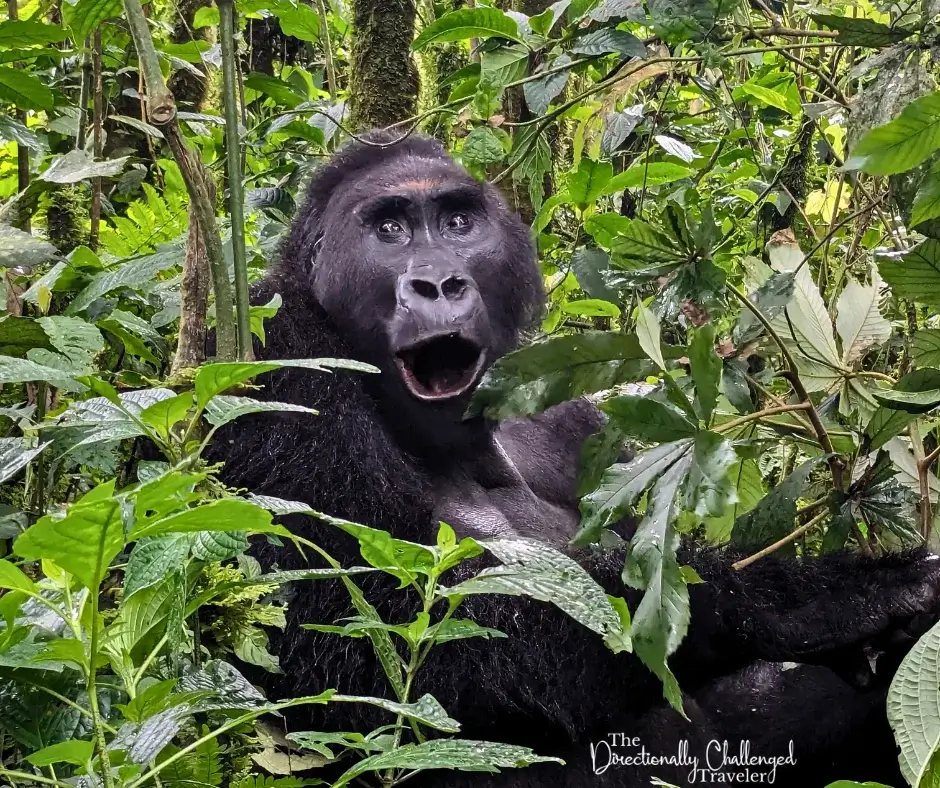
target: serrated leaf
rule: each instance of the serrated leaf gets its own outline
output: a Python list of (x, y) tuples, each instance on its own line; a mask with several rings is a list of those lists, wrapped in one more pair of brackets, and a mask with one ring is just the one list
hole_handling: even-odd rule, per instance
[(30, 269), (57, 256), (57, 250), (53, 245), (44, 240), (16, 228), (6, 225), (0, 225), (0, 268), (10, 268), (21, 267)]
[[(101, 497), (109, 491), (113, 495), (114, 479), (94, 489), (82, 500), (70, 507), (64, 517), (46, 515), (25, 531), (14, 543), (14, 553), (28, 560), (50, 560), (76, 577), (83, 585), (94, 593), (108, 573), (110, 564), (124, 546), (124, 532), (119, 501), (111, 497)], [(84, 501), (93, 493), (97, 494), (91, 501)]]
[(580, 528), (574, 539), (577, 546), (596, 542), (602, 529), (615, 523), (627, 514), (636, 501), (649, 486), (675, 463), (689, 452), (692, 446), (691, 439), (683, 439), (657, 446), (640, 453), (627, 463), (614, 464), (605, 471), (597, 488), (582, 498), (580, 505), (582, 518)]
[(601, 146), (602, 153), (606, 156), (610, 156), (613, 152), (617, 150), (643, 119), (644, 104), (638, 104), (618, 112), (608, 113), (605, 120)]
[(276, 187), (264, 187), (247, 190), (245, 196), (245, 206), (248, 211), (267, 209), (274, 209), (288, 217), (292, 217), (296, 209), (296, 205), (292, 195), (287, 189)]
[(869, 130), (850, 152), (856, 168), (873, 175), (891, 175), (907, 171), (924, 162), (940, 145), (940, 92), (935, 92), (917, 99), (906, 105), (899, 116), (887, 123)]
[(447, 740), (433, 740), (417, 744), (408, 744), (387, 752), (364, 759), (348, 770), (334, 784), (334, 788), (341, 788), (361, 774), (393, 768), (410, 769), (452, 769), (465, 771), (497, 773), (501, 768), (521, 768), (532, 764), (550, 762), (561, 763), (560, 759), (535, 755), (529, 748), (512, 745), (470, 740), (451, 739)]
[(24, 110), (46, 111), (54, 109), (54, 96), (51, 90), (33, 75), (24, 70), (6, 66), (0, 66), (0, 99)]
[(573, 53), (591, 56), (595, 56), (616, 53), (644, 59), (647, 55), (645, 44), (633, 35), (624, 31), (608, 28), (603, 28), (576, 39), (571, 49)]
[(151, 282), (159, 273), (183, 263), (183, 250), (175, 249), (123, 261), (114, 269), (97, 274), (91, 281), (72, 301), (66, 311), (69, 314), (76, 314), (85, 310), (98, 298), (122, 287), (136, 288)]
[(646, 513), (630, 543), (623, 579), (628, 585), (646, 592), (633, 614), (633, 621), (630, 633), (635, 653), (663, 682), (665, 696), (673, 707), (681, 710), (682, 705), (678, 687), (666, 661), (676, 650), (687, 632), (690, 616), (688, 589), (676, 558), (679, 538), (672, 524), (678, 509), (678, 495), (689, 470), (692, 455), (686, 453), (659, 478), (650, 494)]
[(715, 329), (713, 323), (707, 323), (695, 331), (692, 341), (689, 346), (689, 355), (691, 376), (695, 385), (698, 417), (707, 424), (717, 403), (723, 362), (715, 350)]
[(128, 160), (128, 156), (101, 161), (96, 161), (87, 151), (76, 149), (54, 159), (48, 168), (39, 176), (42, 180), (59, 184), (73, 184), (83, 180), (101, 177), (110, 177), (120, 174)]
[(888, 719), (900, 749), (899, 762), (902, 773), (910, 785), (918, 786), (940, 744), (940, 645), (940, 624), (937, 624), (921, 637), (901, 663), (890, 685), (887, 702)]
[(836, 42), (848, 46), (855, 46), (873, 48), (887, 47), (904, 40), (912, 35), (913, 31), (897, 26), (889, 26), (863, 16), (855, 17), (816, 13), (811, 16), (819, 24), (839, 32)]
[(882, 314), (879, 307), (880, 296), (880, 279), (875, 272), (872, 285), (863, 286), (850, 277), (839, 298), (837, 308), (836, 328), (842, 342), (843, 352), (842, 363), (849, 368), (872, 348), (883, 344), (891, 337), (891, 324)]
[(128, 599), (135, 594), (160, 582), (173, 571), (178, 571), (184, 564), (189, 554), (190, 540), (188, 536), (183, 534), (173, 534), (166, 536), (140, 540), (133, 548), (125, 571), (124, 588), (124, 598)]
[(584, 158), (580, 163), (577, 169), (568, 176), (568, 192), (571, 202), (583, 210), (596, 201), (604, 192), (605, 188), (613, 176), (613, 168), (610, 162), (599, 162)]
[(661, 442), (674, 441), (694, 436), (698, 428), (684, 413), (672, 406), (648, 397), (629, 395), (622, 395), (605, 401), (601, 408), (626, 435), (650, 442)]
[(482, 126), (473, 130), (466, 138), (460, 152), (461, 161), (469, 165), (486, 166), (503, 160), (507, 154), (500, 140), (489, 126)]
[(192, 552), (195, 558), (205, 561), (212, 561), (219, 562), (231, 559), (248, 549), (249, 544), (245, 531), (199, 531), (194, 535), (192, 543)]
[(673, 263), (682, 259), (682, 252), (677, 247), (674, 241), (651, 227), (650, 225), (640, 220), (634, 219), (625, 227), (623, 232), (611, 241), (611, 250), (614, 256), (613, 261), (618, 268), (625, 267), (629, 269), (663, 263)]
[(535, 599), (553, 604), (577, 621), (598, 634), (606, 635), (620, 631), (620, 617), (611, 604), (604, 590), (576, 561), (542, 542), (521, 538), (501, 538), (479, 542), (483, 547), (502, 562), (500, 566), (483, 569), (479, 574), (443, 591), (446, 596), (493, 593), (529, 596)]
[(378, 707), (397, 715), (399, 714), (414, 720), (421, 724), (446, 732), (453, 733), (459, 732), (460, 728), (459, 722), (450, 717), (438, 701), (431, 694), (424, 694), (417, 701), (410, 703), (400, 703), (381, 698), (365, 696), (350, 696), (337, 694), (331, 697), (331, 702), (364, 703)]
[[(898, 409), (882, 406), (875, 411), (866, 429), (870, 451), (874, 451), (888, 443), (892, 438), (901, 433), (914, 418), (914, 414)], [(940, 389), (940, 370), (929, 368), (916, 370), (901, 377), (894, 386), (894, 392), (914, 392)]]
[(695, 437), (692, 453), (692, 460), (685, 486), (685, 510), (694, 512), (701, 517), (721, 517), (729, 506), (737, 500), (736, 490), (728, 473), (738, 458), (730, 442), (718, 433), (707, 431), (700, 431)]
[(884, 256), (878, 259), (878, 269), (882, 277), (891, 287), (894, 294), (899, 297), (940, 308), (940, 240), (929, 238), (922, 243), (900, 256)]
[(216, 395), (205, 407), (205, 418), (212, 424), (217, 427), (248, 414), (263, 412), (291, 412), (306, 413), (314, 416), (319, 415), (318, 411), (307, 407), (294, 404), (268, 401), (260, 401), (246, 397), (222, 395)]
[(496, 37), (508, 39), (522, 44), (526, 43), (519, 33), (517, 22), (501, 11), (491, 8), (464, 8), (443, 15), (425, 27), (412, 43), (412, 51), (419, 51), (431, 44), (464, 40), (472, 38), (485, 38)]

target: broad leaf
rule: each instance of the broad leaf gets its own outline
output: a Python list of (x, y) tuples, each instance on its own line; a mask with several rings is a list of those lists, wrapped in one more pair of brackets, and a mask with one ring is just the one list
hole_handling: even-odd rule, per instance
[(118, 0), (79, 0), (74, 5), (68, 4), (62, 8), (63, 20), (73, 31), (73, 39), (77, 42), (81, 42), (99, 27), (101, 23), (110, 18), (120, 16), (123, 9), (122, 3)]
[(5, 482), (29, 464), (32, 460), (46, 449), (51, 443), (47, 442), (36, 447), (29, 446), (22, 438), (0, 438), (0, 483)]
[(915, 196), (911, 209), (910, 227), (915, 227), (920, 224), (940, 217), (940, 169), (935, 168), (924, 178)]
[(612, 178), (605, 189), (606, 194), (614, 193), (629, 188), (641, 188), (651, 186), (657, 186), (677, 181), (692, 175), (693, 171), (689, 168), (672, 162), (647, 162), (640, 164), (635, 164), (628, 169)]
[(39, 593), (35, 584), (23, 571), (13, 564), (6, 560), (0, 559), (0, 589), (16, 591), (21, 591), (30, 594)]
[(830, 14), (812, 14), (813, 19), (818, 23), (839, 32), (836, 41), (847, 46), (856, 46), (870, 48), (888, 47), (911, 36), (914, 32), (899, 26), (889, 26), (866, 17), (838, 16)]
[(306, 413), (314, 416), (318, 415), (318, 411), (310, 408), (289, 403), (262, 401), (244, 397), (221, 395), (216, 395), (205, 407), (205, 416), (208, 421), (215, 426), (220, 426), (248, 414), (263, 412), (291, 412)]
[(431, 694), (425, 694), (413, 703), (400, 703), (381, 698), (362, 696), (349, 696), (337, 694), (331, 697), (331, 702), (339, 702), (362, 703), (373, 705), (396, 714), (401, 714), (419, 723), (445, 732), (456, 733), (460, 730), (459, 722), (448, 716), (447, 712)]
[(851, 149), (851, 159), (846, 163), (873, 175), (892, 175), (912, 169), (927, 160), (934, 151), (940, 148), (940, 92), (935, 92), (915, 100), (906, 105), (898, 117), (884, 125), (872, 129)]
[(39, 111), (48, 111), (53, 109), (55, 101), (53, 92), (33, 75), (24, 70), (8, 66), (0, 66), (0, 99), (10, 103), (19, 109)]
[(874, 398), (879, 402), (888, 407), (897, 410), (901, 410), (914, 414), (921, 414), (932, 410), (940, 404), (940, 388), (917, 391), (889, 390), (880, 390), (873, 393)]
[(41, 179), (58, 184), (72, 184), (80, 181), (94, 178), (115, 176), (121, 173), (125, 166), (129, 157), (124, 157), (97, 162), (85, 150), (73, 150), (53, 160), (52, 164), (40, 175)]
[(656, 363), (660, 370), (665, 371), (666, 367), (661, 348), (661, 332), (659, 319), (651, 310), (641, 304), (638, 308), (637, 326), (636, 331), (638, 340), (645, 353)]
[(604, 192), (613, 175), (613, 168), (610, 162), (598, 162), (584, 157), (575, 171), (570, 174), (568, 181), (568, 193), (572, 202), (583, 210), (596, 201)]
[(875, 271), (871, 285), (863, 286), (854, 279), (849, 279), (838, 300), (836, 326), (843, 348), (842, 364), (849, 368), (871, 349), (885, 343), (891, 337), (891, 324), (882, 314), (879, 307), (880, 293), (880, 279)]
[[(896, 296), (935, 307), (940, 307), (940, 240), (929, 238), (901, 256), (882, 256), (878, 262), (878, 268), (883, 278), (891, 287)], [(940, 134), (940, 120), (938, 120), (938, 134)]]
[(647, 54), (645, 44), (633, 35), (624, 31), (607, 28), (603, 28), (576, 39), (571, 49), (572, 53), (593, 56), (615, 53), (631, 56), (637, 58), (645, 58)]
[(501, 11), (491, 8), (464, 8), (445, 14), (423, 28), (412, 44), (412, 50), (419, 51), (431, 44), (464, 40), (472, 38), (486, 38), (495, 37), (504, 38), (524, 44), (524, 40), (520, 34), (516, 21)]
[(156, 536), (174, 533), (183, 533), (206, 530), (223, 531), (245, 531), (257, 533), (273, 533), (288, 537), (290, 533), (283, 527), (272, 523), (271, 515), (261, 507), (241, 499), (229, 498), (211, 502), (156, 521), (147, 522), (134, 528), (129, 536), (133, 540), (139, 540), (146, 536)]
[[(643, 119), (644, 104), (639, 104), (624, 109), (618, 112), (607, 113), (602, 138), (601, 150), (604, 155), (609, 156), (617, 150)], [(616, 180), (621, 176), (616, 176), (612, 181)]]
[(702, 517), (721, 517), (729, 505), (737, 501), (736, 490), (729, 475), (730, 470), (738, 458), (730, 442), (718, 433), (707, 431), (701, 431), (695, 435), (691, 464), (685, 487), (684, 509)]
[[(526, 105), (531, 113), (535, 116), (540, 116), (546, 113), (553, 100), (559, 96), (567, 83), (570, 74), (569, 70), (565, 69), (525, 83), (523, 89)], [(553, 70), (568, 65), (571, 61), (567, 55), (562, 55), (550, 63), (549, 68)]]
[(30, 269), (57, 256), (57, 249), (48, 242), (16, 228), (6, 225), (0, 225), (0, 268), (10, 268), (21, 267)]
[(913, 357), (918, 367), (940, 367), (940, 329), (924, 329), (916, 332), (913, 337), (911, 351)]
[(184, 534), (171, 534), (166, 536), (142, 539), (138, 541), (131, 553), (125, 573), (124, 586), (124, 598), (127, 599), (135, 594), (160, 582), (173, 571), (179, 570), (184, 564), (190, 550), (190, 537)]
[(691, 375), (695, 386), (698, 417), (708, 424), (718, 400), (723, 362), (714, 349), (715, 331), (713, 323), (708, 323), (696, 330), (689, 348), (689, 355)]
[(698, 427), (683, 413), (673, 406), (652, 398), (633, 395), (622, 395), (606, 401), (601, 407), (625, 434), (645, 441), (654, 442), (674, 441), (694, 436)]
[[(891, 439), (901, 433), (915, 417), (913, 413), (893, 407), (882, 406), (875, 411), (866, 429), (869, 451), (874, 451), (888, 443)], [(940, 389), (940, 369), (925, 368), (916, 370), (901, 377), (895, 385), (893, 391), (896, 394), (903, 392), (919, 392)]]

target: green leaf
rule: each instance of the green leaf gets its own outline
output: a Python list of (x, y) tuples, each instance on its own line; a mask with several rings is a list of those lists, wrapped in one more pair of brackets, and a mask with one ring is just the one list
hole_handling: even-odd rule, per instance
[(36, 363), (31, 360), (0, 356), (0, 383), (48, 382), (64, 390), (82, 392), (86, 390), (85, 386), (73, 380), (68, 373), (60, 369)]
[(506, 152), (501, 141), (489, 126), (482, 126), (475, 129), (468, 135), (460, 152), (460, 157), (463, 162), (468, 165), (484, 166), (501, 161), (505, 158)]
[(42, 326), (55, 350), (75, 363), (91, 365), (92, 357), (105, 348), (105, 342), (98, 328), (80, 318), (67, 316), (56, 315), (38, 318), (37, 322)]
[(683, 142), (667, 135), (654, 135), (654, 138), (658, 145), (668, 154), (679, 158), (687, 163), (691, 163), (696, 157), (696, 155), (690, 146)]
[(935, 307), (940, 307), (940, 240), (929, 238), (899, 258), (883, 257), (878, 260), (878, 268), (881, 275), (890, 286), (896, 296)]
[(73, 39), (77, 42), (82, 42), (107, 19), (120, 16), (123, 9), (122, 0), (79, 0), (73, 5), (67, 4), (62, 8), (63, 20), (73, 31)]
[(918, 367), (940, 367), (940, 329), (926, 329), (917, 331), (914, 335), (912, 341), (911, 353)]
[(77, 739), (72, 739), (45, 747), (25, 757), (26, 761), (38, 768), (46, 767), (59, 763), (67, 763), (79, 766), (84, 766), (90, 762), (94, 754), (94, 742)]
[[(635, 129), (638, 124), (643, 120), (643, 104), (638, 104), (620, 111), (608, 113), (605, 120), (601, 146), (602, 153), (606, 156), (612, 155)], [(614, 181), (622, 176), (618, 175), (608, 185), (608, 190)]]
[(500, 566), (483, 569), (479, 574), (452, 587), (441, 590), (445, 596), (457, 596), (492, 593), (528, 596), (544, 602), (550, 602), (592, 631), (605, 636), (620, 631), (620, 616), (612, 606), (604, 590), (576, 561), (542, 542), (521, 538), (501, 538), (479, 542), (502, 562)]
[(618, 21), (625, 20), (636, 22), (644, 22), (646, 18), (642, 0), (605, 0), (588, 12), (587, 17), (594, 21), (605, 23), (614, 20)]
[(773, 488), (754, 509), (738, 519), (735, 523), (732, 533), (731, 544), (735, 549), (746, 550), (758, 550), (776, 541), (793, 530), (797, 507), (797, 501), (805, 492), (811, 475), (823, 458), (817, 458), (804, 463), (793, 471), (784, 481)]
[(194, 385), (196, 393), (196, 400), (198, 408), (204, 408), (211, 398), (233, 387), (264, 373), (287, 367), (301, 368), (322, 372), (328, 372), (332, 369), (343, 369), (361, 372), (378, 372), (378, 369), (371, 365), (346, 359), (322, 358), (324, 359), (299, 359), (272, 361), (212, 363), (200, 367), (195, 376)]
[(622, 395), (608, 400), (601, 405), (601, 409), (606, 412), (625, 434), (648, 442), (661, 442), (674, 441), (694, 436), (698, 427), (683, 413), (675, 407), (649, 397), (630, 395)]
[(123, 261), (115, 268), (96, 275), (87, 286), (72, 301), (66, 311), (69, 314), (76, 314), (83, 311), (97, 299), (121, 287), (138, 288), (151, 282), (159, 273), (182, 263), (183, 259), (182, 250), (173, 249)]
[(641, 346), (646, 354), (656, 363), (660, 370), (665, 371), (666, 367), (661, 348), (661, 332), (659, 319), (651, 310), (641, 304), (638, 308), (636, 335)]
[(190, 549), (190, 537), (184, 534), (172, 534), (167, 536), (138, 540), (131, 553), (125, 573), (124, 586), (124, 599), (128, 599), (135, 594), (160, 582), (173, 571), (177, 571), (184, 565)]
[(155, 139), (165, 139), (163, 132), (158, 128), (137, 118), (118, 114), (113, 114), (109, 116), (109, 120), (131, 127)]
[(277, 5), (271, 9), (278, 19), (283, 33), (303, 41), (316, 42), (320, 41), (321, 31), (320, 17), (315, 9), (303, 4), (295, 5), (287, 3)]
[(49, 24), (34, 20), (8, 20), (0, 23), (0, 48), (23, 47), (42, 45), (61, 42), (68, 38), (68, 33), (58, 25)]
[(871, 48), (887, 47), (904, 40), (912, 35), (913, 31), (897, 26), (889, 26), (865, 17), (858, 17), (840, 16), (829, 14), (811, 14), (812, 18), (819, 24), (840, 32), (835, 41), (844, 45)]
[(877, 390), (872, 393), (877, 401), (890, 408), (916, 414), (921, 414), (932, 410), (940, 404), (940, 389), (930, 389), (919, 391), (887, 390)]
[(786, 95), (775, 90), (752, 82), (746, 82), (739, 86), (741, 90), (757, 99), (763, 104), (774, 107), (790, 114), (789, 104)]
[(306, 96), (297, 92), (291, 84), (275, 77), (258, 73), (251, 73), (244, 79), (245, 89), (257, 91), (272, 98), (277, 104), (292, 110), (306, 100)]
[(503, 768), (521, 768), (532, 764), (552, 762), (563, 763), (560, 759), (537, 756), (528, 748), (512, 745), (470, 740), (450, 739), (428, 741), (420, 744), (408, 744), (387, 752), (364, 759), (348, 770), (334, 784), (334, 788), (345, 786), (361, 774), (388, 769), (451, 769), (475, 772), (497, 773)]
[[(468, 416), (484, 413), (491, 418), (502, 419), (517, 415), (529, 415), (556, 404), (642, 377), (643, 367), (651, 368), (636, 337), (619, 333), (599, 331), (553, 337), (545, 341), (536, 343), (506, 355), (490, 368), (475, 392), (468, 408)], [(681, 357), (684, 348), (663, 347), (664, 355), (670, 358)]]
[(193, 29), (196, 30), (208, 27), (214, 27), (219, 25), (220, 21), (219, 12), (217, 8), (210, 6), (197, 8), (193, 18)]
[(248, 397), (217, 395), (206, 405), (205, 414), (206, 419), (215, 426), (220, 426), (248, 414), (263, 412), (291, 412), (306, 413), (314, 416), (319, 415), (319, 411), (306, 407), (289, 403), (254, 400)]
[(28, 560), (50, 560), (76, 577), (83, 585), (94, 593), (108, 573), (110, 564), (124, 546), (124, 530), (121, 515), (120, 502), (113, 497), (114, 479), (96, 488), (77, 503), (70, 507), (64, 517), (46, 515), (25, 531), (14, 543), (14, 553)]
[(593, 56), (615, 53), (631, 56), (637, 58), (645, 58), (647, 54), (645, 44), (633, 35), (624, 31), (607, 28), (603, 28), (576, 39), (571, 49), (572, 53)]
[(738, 458), (730, 442), (718, 433), (707, 431), (701, 431), (696, 434), (692, 456), (692, 462), (686, 482), (684, 509), (702, 517), (720, 517), (737, 498), (735, 487), (729, 473)]
[[(532, 80), (523, 84), (523, 91), (526, 105), (533, 116), (537, 117), (545, 114), (553, 100), (561, 93), (567, 83), (570, 74), (570, 70), (560, 70), (556, 73), (549, 74), (538, 79)], [(549, 64), (548, 69), (562, 68), (572, 61), (567, 55), (561, 55)]]
[(630, 633), (635, 653), (663, 683), (665, 697), (675, 709), (682, 711), (681, 695), (675, 679), (667, 665), (667, 658), (675, 652), (687, 632), (690, 616), (688, 589), (676, 558), (679, 538), (672, 525), (677, 511), (678, 494), (690, 468), (691, 454), (685, 454), (660, 477), (651, 491), (645, 517), (641, 521), (630, 544), (623, 579), (629, 586), (646, 591), (634, 614)]
[(0, 317), (0, 354), (21, 358), (25, 357), (26, 352), (34, 348), (44, 348), (52, 350), (52, 346), (45, 331), (39, 323), (32, 318), (22, 317), (7, 314)]
[(256, 533), (274, 533), (290, 538), (290, 532), (283, 527), (272, 523), (271, 515), (262, 508), (248, 501), (235, 498), (228, 498), (211, 502), (162, 519), (145, 523), (134, 528), (131, 533), (131, 539), (135, 541), (147, 536), (155, 536), (173, 533), (183, 533), (206, 530), (219, 531), (246, 531)]
[(611, 250), (614, 255), (614, 263), (619, 267), (634, 268), (659, 263), (676, 262), (682, 259), (683, 253), (677, 247), (674, 241), (656, 230), (642, 220), (631, 220), (620, 235), (612, 240)]
[(689, 353), (691, 376), (695, 385), (697, 412), (702, 421), (708, 423), (717, 403), (723, 362), (715, 351), (715, 329), (713, 323), (707, 323), (695, 331), (692, 341), (689, 346)]
[(580, 527), (574, 539), (576, 545), (581, 546), (595, 542), (600, 538), (601, 529), (612, 525), (628, 514), (636, 501), (650, 485), (674, 464), (688, 453), (692, 446), (692, 441), (687, 438), (678, 441), (662, 444), (642, 452), (626, 463), (614, 464), (605, 471), (597, 488), (582, 498), (580, 505), (582, 518)]
[(940, 743), (940, 644), (940, 624), (936, 624), (922, 637), (903, 660), (890, 685), (887, 702), (888, 719), (900, 749), (899, 762), (902, 774), (911, 786), (919, 786)]
[(37, 587), (30, 578), (17, 567), (8, 561), (0, 559), (0, 589), (25, 592), (29, 594), (33, 594), (38, 593)]
[(464, 40), (472, 38), (488, 38), (493, 37), (504, 38), (524, 44), (524, 39), (520, 36), (517, 24), (512, 18), (501, 11), (491, 8), (464, 8), (444, 14), (422, 30), (412, 44), (412, 51), (419, 51), (431, 44)]
[(669, 162), (647, 162), (643, 164), (636, 164), (611, 179), (605, 190), (605, 194), (612, 194), (628, 188), (642, 188), (646, 186), (656, 186), (674, 182), (693, 175), (693, 170), (685, 166)]
[(721, 0), (647, 0), (647, 7), (652, 20), (653, 31), (669, 43), (677, 43), (688, 40), (700, 39), (714, 27), (720, 11), (728, 11), (728, 6)]
[(318, 517), (350, 534), (358, 541), (362, 556), (369, 564), (398, 578), (404, 586), (413, 581), (416, 574), (429, 574), (434, 570), (435, 554), (431, 548), (415, 543), (394, 538), (384, 531), (319, 513)]
[(910, 227), (914, 227), (924, 222), (940, 217), (940, 169), (934, 169), (924, 177), (916, 194), (911, 209)]
[(71, 184), (94, 178), (115, 176), (122, 172), (129, 158), (128, 156), (102, 161), (97, 161), (86, 151), (76, 149), (54, 159), (48, 168), (38, 176), (43, 180), (58, 184)]
[(31, 74), (24, 70), (6, 66), (0, 66), (0, 100), (6, 101), (20, 109), (40, 111), (52, 110), (54, 106), (54, 96), (51, 90)]
[(593, 204), (603, 193), (613, 174), (613, 165), (609, 162), (598, 162), (584, 157), (575, 171), (571, 173), (568, 179), (568, 191), (571, 201), (582, 210)]
[(399, 703), (382, 698), (363, 696), (350, 696), (337, 694), (330, 698), (331, 702), (363, 703), (376, 706), (397, 715), (402, 715), (419, 723), (445, 732), (456, 733), (460, 731), (460, 724), (448, 715), (446, 711), (436, 699), (431, 694), (424, 694), (414, 703)]
[(705, 519), (707, 541), (712, 544), (726, 543), (730, 538), (733, 526), (737, 519), (751, 510), (764, 498), (765, 492), (762, 475), (759, 466), (754, 460), (744, 459), (733, 464), (728, 475), (735, 490), (737, 501), (728, 508), (721, 517)]
[(5, 482), (25, 467), (52, 443), (48, 442), (33, 448), (22, 439), (17, 437), (0, 438), (0, 483)]
[(581, 247), (571, 257), (571, 267), (581, 289), (591, 298), (611, 302), (617, 302), (617, 292), (608, 287), (604, 278), (604, 273), (609, 267), (609, 255), (600, 248)]
[[(883, 406), (875, 411), (866, 429), (869, 451), (874, 451), (888, 443), (891, 439), (901, 433), (916, 416), (904, 410)], [(895, 385), (894, 392), (916, 392), (940, 389), (940, 369), (924, 368), (916, 370), (901, 377)]]
[(913, 101), (906, 106), (898, 117), (886, 124), (869, 130), (851, 151), (851, 160), (855, 167), (873, 175), (891, 175), (907, 171), (924, 162), (940, 145), (940, 92), (934, 92)]

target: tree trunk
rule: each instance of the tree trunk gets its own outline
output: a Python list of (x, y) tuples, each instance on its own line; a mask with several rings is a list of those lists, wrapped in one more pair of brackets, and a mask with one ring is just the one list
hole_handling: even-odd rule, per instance
[(415, 28), (416, 10), (413, 0), (354, 0), (352, 4), (354, 15), (354, 35), (350, 84), (351, 124), (357, 130), (388, 126), (401, 121), (415, 114), (419, 83), (418, 74), (410, 50)]

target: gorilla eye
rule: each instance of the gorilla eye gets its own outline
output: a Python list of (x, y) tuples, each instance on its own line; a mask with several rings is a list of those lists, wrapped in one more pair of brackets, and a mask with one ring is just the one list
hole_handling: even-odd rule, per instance
[(391, 219), (385, 219), (378, 223), (378, 234), (389, 239), (394, 239), (404, 235), (405, 231), (400, 223)]
[(453, 231), (461, 231), (469, 229), (471, 222), (467, 214), (458, 212), (451, 215), (448, 219), (446, 225), (446, 229)]

